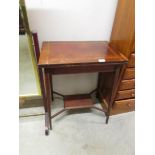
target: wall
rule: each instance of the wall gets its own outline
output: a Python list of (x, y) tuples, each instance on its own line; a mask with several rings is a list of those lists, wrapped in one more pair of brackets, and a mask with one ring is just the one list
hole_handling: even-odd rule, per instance
[[(99, 40), (109, 40), (111, 32), (117, 4), (117, 0), (25, 0), (27, 8), (28, 17), (29, 21), (30, 29), (38, 32), (40, 46), (41, 48), (42, 41), (48, 40), (55, 41), (66, 41)], [(65, 94), (84, 93), (88, 92), (95, 88), (97, 83), (97, 73), (92, 73), (90, 74), (66, 75), (60, 75), (54, 76), (53, 80), (54, 84), (54, 89), (60, 92)]]

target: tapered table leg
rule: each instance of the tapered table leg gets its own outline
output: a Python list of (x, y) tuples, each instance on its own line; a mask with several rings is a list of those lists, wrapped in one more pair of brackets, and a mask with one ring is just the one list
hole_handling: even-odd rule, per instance
[(44, 108), (45, 112), (45, 135), (49, 135), (49, 121), (47, 109), (48, 109), (47, 105), (46, 96), (46, 92), (44, 80), (45, 80), (43, 74), (42, 68), (38, 68), (39, 77), (40, 81), (40, 86), (42, 95)]
[[(125, 69), (127, 66), (127, 64), (123, 64), (120, 69), (120, 72), (117, 83), (115, 89), (116, 87), (115, 92), (116, 95), (116, 93), (117, 91), (120, 83), (123, 75), (125, 71)], [(114, 101), (115, 100), (115, 94), (113, 97), (114, 97), (112, 100)], [(112, 107), (114, 104), (114, 103), (113, 101)]]
[(100, 95), (101, 92), (103, 92), (104, 76), (104, 73), (103, 72), (99, 72), (98, 74), (98, 78), (97, 87), (96, 98), (98, 98), (101, 103), (102, 101), (102, 97)]
[(54, 101), (53, 90), (53, 88), (52, 77), (52, 73), (50, 76), (51, 89), (51, 93), (52, 101)]
[(120, 71), (120, 67), (119, 65), (116, 69), (115, 74), (114, 72), (114, 77), (112, 89), (110, 100), (109, 104), (108, 105), (108, 109), (106, 115), (106, 124), (108, 124), (110, 113), (112, 107), (112, 103), (113, 104), (116, 93), (117, 87), (116, 89), (119, 78)]
[(45, 112), (45, 135), (49, 135), (49, 119), (48, 112)]
[(96, 98), (99, 98), (99, 94), (101, 82), (101, 77), (102, 73), (100, 72), (99, 71), (98, 76), (97, 87)]
[(52, 129), (51, 114), (51, 101), (52, 103), (51, 96), (51, 85), (50, 81), (51, 83), (50, 78), (50, 74), (48, 69), (45, 69), (44, 73), (45, 71), (45, 84), (46, 96), (46, 100), (47, 110), (46, 117), (44, 117), (48, 120), (46, 121), (48, 125), (50, 128), (51, 129)]

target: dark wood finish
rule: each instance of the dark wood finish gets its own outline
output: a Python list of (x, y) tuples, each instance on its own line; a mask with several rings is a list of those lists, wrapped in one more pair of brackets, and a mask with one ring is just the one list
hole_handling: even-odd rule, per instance
[(66, 111), (68, 109), (63, 109), (53, 115), (52, 114), (51, 119), (62, 113)]
[[(47, 112), (46, 100), (46, 96), (44, 84), (44, 77), (43, 73), (42, 68), (39, 68), (38, 66), (38, 70), (40, 85), (41, 91), (43, 99), (44, 109), (45, 107), (45, 112)], [(40, 55), (39, 45), (38, 41), (38, 37), (37, 33), (32, 33), (33, 40), (34, 46), (34, 52), (36, 53), (34, 53), (36, 60), (37, 64), (38, 63)]]
[(125, 72), (123, 76), (123, 80), (126, 80), (135, 78), (135, 68), (127, 68), (125, 71)]
[[(40, 55), (39, 43), (38, 38), (38, 34), (35, 32), (32, 33), (32, 34), (34, 46), (35, 56), (37, 63), (38, 63)], [(41, 90), (43, 98), (44, 101), (45, 96), (44, 98), (45, 94), (44, 96), (45, 92), (44, 94), (44, 89), (42, 89), (44, 87), (43, 84), (44, 86), (43, 81), (43, 73), (41, 68), (38, 69), (40, 82), (41, 85)], [(50, 78), (50, 83), (52, 83), (52, 74)], [(52, 102), (54, 100), (53, 93), (51, 94), (52, 96)], [(53, 91), (53, 86), (51, 85), (52, 92), (51, 90), (52, 93)]]
[(124, 73), (126, 66), (125, 62), (122, 66), (123, 67), (118, 69), (120, 69), (120, 74), (118, 78), (118, 82), (116, 84), (115, 90), (113, 98), (113, 102), (116, 96), (117, 91), (119, 87), (119, 85), (121, 81), (122, 76)]
[[(100, 72), (113, 72), (115, 69), (115, 65), (121, 65), (118, 63), (111, 63), (109, 67), (109, 63), (104, 63), (104, 66), (103, 63), (100, 63), (100, 64), (80, 64), (82, 65), (78, 64), (61, 66), (57, 67), (53, 66), (50, 72), (52, 74), (67, 74), (74, 73), (74, 74), (78, 73), (76, 74), (81, 73), (85, 73), (96, 72), (97, 69)], [(48, 67), (51, 68), (51, 66)], [(88, 65), (89, 65), (89, 69), (88, 66)]]
[(106, 62), (113, 62), (127, 61), (127, 59), (121, 55), (121, 54), (114, 51), (108, 44), (108, 42), (99, 41), (79, 42), (71, 42), (67, 41), (69, 42), (43, 42), (41, 55), (39, 61), (38, 65), (41, 66), (46, 66), (53, 65), (51, 66), (58, 65), (63, 65), (67, 64), (68, 66), (71, 64), (93, 64), (99, 64), (99, 59), (105, 59)]
[(96, 97), (100, 100), (102, 100), (98, 97), (100, 97), (101, 87), (102, 83), (100, 82), (104, 81), (101, 79), (103, 79), (102, 76), (103, 75), (100, 71), (98, 74), (97, 86)]
[(110, 100), (108, 104), (108, 108), (106, 114), (107, 115), (106, 120), (106, 125), (108, 122), (109, 118), (112, 105), (113, 105), (114, 99), (116, 92), (117, 88), (117, 84), (119, 80), (119, 77), (120, 69), (118, 66), (116, 69), (114, 78), (113, 83), (113, 92), (112, 90)]
[(121, 90), (134, 89), (135, 87), (135, 79), (130, 79), (132, 80), (122, 80), (119, 87), (119, 90)]
[(76, 94), (72, 95), (66, 95), (64, 96), (64, 100), (70, 100), (83, 99), (91, 98), (90, 94)]
[(45, 74), (45, 82), (46, 96), (46, 103), (48, 115), (49, 122), (48, 120), (49, 124), (51, 130), (52, 129), (51, 116), (51, 101), (52, 103), (51, 96), (51, 87), (50, 89), (51, 84), (50, 81), (51, 83), (50, 79), (50, 75), (49, 70), (45, 68), (45, 72), (44, 70)]
[(48, 112), (45, 112), (45, 135), (49, 135), (49, 116)]
[[(44, 42), (38, 64), (39, 68), (43, 68), (45, 76), (46, 100), (47, 100), (45, 105), (49, 114), (50, 118), (54, 118), (52, 117), (59, 114), (64, 111), (62, 110), (59, 112), (52, 116), (51, 115), (51, 106), (50, 108), (51, 100), (51, 91), (54, 91), (50, 87), (50, 80), (49, 75), (52, 74), (76, 73), (91, 72), (100, 72), (105, 73), (102, 75), (106, 75), (106, 73), (113, 74), (112, 78), (113, 84), (110, 89), (109, 94), (109, 100), (107, 109), (106, 114), (106, 123), (108, 123), (111, 107), (114, 101), (114, 99), (118, 85), (118, 81), (120, 80), (120, 74), (122, 74), (122, 70), (123, 66), (127, 63), (127, 59), (121, 54), (116, 51), (110, 46), (109, 46), (107, 42), (96, 41), (94, 42)], [(79, 95), (77, 100), (77, 95), (63, 96), (65, 104), (64, 109), (84, 108), (86, 107), (90, 108), (94, 108), (103, 112), (104, 110), (99, 108), (93, 107), (93, 103), (90, 99), (90, 93), (84, 95)], [(99, 62), (99, 59), (105, 59), (105, 62)], [(50, 128), (51, 126), (51, 120), (50, 122)], [(94, 90), (91, 93), (92, 93), (96, 90)]]
[[(108, 102), (110, 102), (111, 95), (111, 91), (113, 86), (114, 73), (103, 73), (101, 79), (102, 77), (102, 82), (101, 82), (99, 90), (100, 92), (100, 98), (101, 96), (100, 101), (101, 103), (104, 99)], [(126, 64), (123, 64), (120, 70), (120, 72), (118, 80), (115, 91), (114, 95), (115, 93), (114, 97), (114, 99), (117, 92), (119, 84), (121, 80), (122, 76), (124, 73), (126, 66)]]
[(34, 32), (32, 33), (34, 46), (35, 55), (37, 63), (38, 63), (40, 55), (40, 51), (39, 46), (38, 36), (36, 32)]
[(128, 89), (130, 90), (118, 91), (117, 93), (115, 101), (116, 100), (120, 100), (125, 99), (134, 98), (135, 96), (135, 90), (133, 89)]
[(90, 96), (88, 95), (68, 95), (70, 96), (66, 96), (64, 100), (64, 105), (65, 109), (73, 109), (84, 108), (88, 108), (93, 106), (93, 102)]
[(130, 59), (129, 57), (128, 67), (135, 67), (135, 54), (133, 54), (135, 53), (131, 54)]
[(52, 80), (53, 78), (52, 77), (52, 73), (50, 76), (51, 89), (51, 96), (53, 102), (54, 100), (53, 89), (53, 85), (52, 82), (53, 84)]

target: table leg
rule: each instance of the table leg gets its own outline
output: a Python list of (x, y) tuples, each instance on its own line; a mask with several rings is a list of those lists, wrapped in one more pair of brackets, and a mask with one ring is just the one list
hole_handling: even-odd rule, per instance
[(101, 72), (98, 73), (97, 88), (96, 97), (97, 98), (99, 98), (99, 94), (100, 82), (101, 76)]
[(39, 75), (40, 85), (42, 95), (44, 108), (45, 112), (47, 111), (46, 100), (45, 92), (44, 81), (43, 75), (42, 68), (38, 68)]
[(114, 99), (116, 92), (116, 88), (119, 78), (120, 71), (120, 67), (117, 67), (115, 73), (113, 83), (111, 95), (109, 104), (108, 105), (108, 109), (106, 115), (106, 124), (108, 124), (108, 119), (109, 121), (110, 112), (112, 107), (113, 101), (114, 103)]
[(53, 90), (53, 88), (52, 77), (52, 73), (50, 76), (51, 89), (51, 91), (52, 101), (54, 101)]
[(99, 72), (98, 75), (97, 88), (96, 96), (99, 100), (100, 98), (99, 92), (101, 91), (103, 79), (103, 73), (101, 72)]
[(52, 129), (51, 114), (51, 89), (50, 78), (50, 74), (48, 69), (45, 69), (45, 84), (46, 94), (46, 98), (47, 112), (45, 117), (46, 119), (47, 124), (49, 125), (50, 129)]
[(47, 108), (46, 93), (45, 94), (46, 89), (45, 91), (44, 78), (42, 68), (38, 68), (39, 73), (40, 85), (42, 95), (44, 108), (45, 112), (45, 135), (49, 135), (49, 122), (47, 109), (49, 108)]
[(49, 119), (48, 112), (45, 112), (45, 135), (49, 135)]
[[(121, 81), (123, 75), (125, 71), (125, 69), (127, 65), (128, 64), (123, 64), (120, 70), (120, 72), (117, 84), (116, 85), (115, 93), (117, 92), (119, 85)], [(115, 99), (116, 95), (115, 94), (113, 99), (114, 101)], [(112, 107), (114, 104), (114, 103), (113, 101)]]

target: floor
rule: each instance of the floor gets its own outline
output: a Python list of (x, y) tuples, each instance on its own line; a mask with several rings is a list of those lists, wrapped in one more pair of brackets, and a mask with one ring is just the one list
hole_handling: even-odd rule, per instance
[[(87, 109), (83, 110), (73, 110), (62, 114), (53, 119), (53, 129), (48, 137), (44, 135), (44, 122), (43, 107), (36, 107), (32, 108), (28, 108), (20, 109), (20, 116), (28, 116), (30, 117), (20, 117), (20, 130), (19, 134), (20, 138), (20, 155), (135, 155), (134, 146), (134, 112), (132, 112), (111, 116), (108, 125), (105, 124), (105, 115), (99, 111)], [(60, 109), (63, 105), (62, 99), (56, 99), (52, 107), (53, 114)], [(30, 116), (31, 115), (39, 115), (37, 116)], [(97, 106), (101, 106), (98, 103)]]
[(25, 35), (19, 35), (19, 95), (22, 96), (30, 96), (37, 95), (38, 93), (36, 82), (36, 80), (32, 63), (31, 59), (30, 54), (28, 43), (27, 36)]

